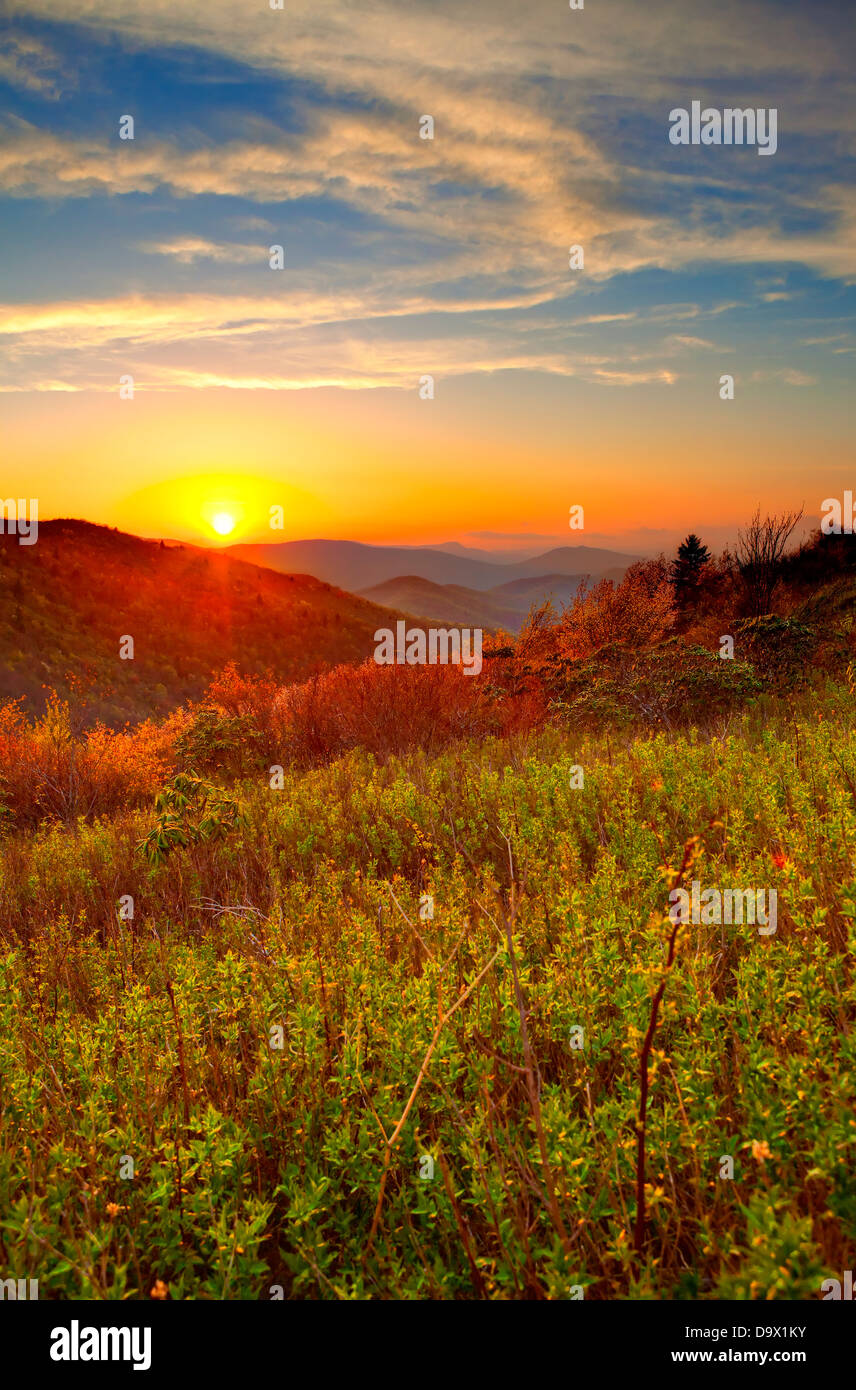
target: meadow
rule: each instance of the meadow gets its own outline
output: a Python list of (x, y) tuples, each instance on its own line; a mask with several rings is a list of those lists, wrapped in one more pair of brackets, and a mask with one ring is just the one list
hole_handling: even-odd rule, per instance
[[(827, 681), (822, 688), (729, 717), (719, 735), (577, 736), (560, 726), (383, 761), (361, 751), (293, 776), (281, 791), (258, 775), (236, 779), (227, 794), (240, 810), (230, 829), (209, 837), (186, 817), (187, 838), (153, 862), (141, 851), (153, 819), (145, 809), (69, 824), (45, 821), (28, 848), (12, 836), (2, 851), (3, 994), (0, 1258), (8, 1274), (38, 1276), (42, 1298), (475, 1298), (816, 1298), (822, 1278), (852, 1266), (856, 1212), (854, 1087), (856, 766), (850, 689)], [(667, 981), (650, 1060), (644, 1243), (633, 1248), (641, 1044), (665, 965), (667, 892), (687, 847), (701, 881), (778, 887), (778, 932), (765, 939), (751, 926), (684, 927)], [(115, 904), (124, 893), (134, 897), (134, 919), (121, 921)], [(720, 1178), (723, 1155), (733, 1156), (733, 1179)]]

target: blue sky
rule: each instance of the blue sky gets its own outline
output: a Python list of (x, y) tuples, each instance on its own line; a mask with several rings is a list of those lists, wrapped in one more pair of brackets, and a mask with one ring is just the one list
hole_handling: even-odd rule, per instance
[[(287, 485), (308, 500), (294, 522), (367, 538), (447, 539), (477, 530), (559, 532), (570, 502), (584, 493), (596, 532), (630, 535), (640, 525), (680, 528), (706, 518), (725, 531), (758, 502), (820, 509), (821, 499), (851, 482), (856, 238), (853, 6), (820, 3), (642, 4), (637, 0), (589, 0), (583, 12), (551, 3), (289, 4), (279, 13), (264, 0), (10, 0), (0, 51), (0, 194), (6, 251), (0, 287), (0, 343), (6, 440), (5, 493), (36, 488), (47, 514), (63, 511), (123, 522), (139, 490), (209, 466)], [(750, 148), (671, 146), (670, 109), (702, 105), (777, 108), (779, 149), (769, 158)], [(148, 453), (114, 408), (118, 377), (133, 374)], [(419, 378), (434, 375), (437, 398), (414, 415)], [(222, 447), (201, 436), (200, 416), (218, 420)], [(718, 401), (720, 374), (735, 375), (735, 401)], [(568, 269), (569, 244), (584, 246), (585, 271)], [(135, 140), (118, 140), (119, 116), (134, 115)], [(285, 270), (270, 271), (268, 247), (285, 246)], [(434, 117), (434, 140), (419, 139), (419, 118)]]

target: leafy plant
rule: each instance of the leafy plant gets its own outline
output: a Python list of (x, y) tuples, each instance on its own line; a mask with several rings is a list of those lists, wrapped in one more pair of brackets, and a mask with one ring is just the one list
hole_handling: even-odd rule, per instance
[(215, 785), (190, 772), (177, 774), (155, 799), (156, 823), (137, 847), (152, 865), (158, 865), (175, 847), (201, 844), (206, 841), (221, 839), (242, 823), (239, 805), (236, 799)]

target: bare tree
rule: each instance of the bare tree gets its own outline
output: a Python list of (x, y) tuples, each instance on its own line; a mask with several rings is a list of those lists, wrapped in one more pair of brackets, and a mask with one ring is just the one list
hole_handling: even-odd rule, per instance
[(773, 596), (779, 579), (781, 563), (788, 541), (803, 515), (803, 510), (768, 516), (762, 520), (759, 507), (748, 527), (739, 532), (736, 553), (737, 566), (744, 584), (752, 617), (770, 613)]

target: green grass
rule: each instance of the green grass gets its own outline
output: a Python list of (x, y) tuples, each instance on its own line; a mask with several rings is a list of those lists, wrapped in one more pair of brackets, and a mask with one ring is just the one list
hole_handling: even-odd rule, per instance
[[(856, 764), (852, 694), (832, 685), (728, 720), (718, 740), (683, 733), (616, 742), (553, 727), (524, 738), (383, 764), (361, 753), (270, 790), (266, 774), (236, 784), (242, 820), (221, 839), (175, 849), (153, 867), (136, 848), (155, 823), (153, 811), (10, 837), (0, 847), (0, 928), (3, 944), (0, 1040), (0, 1274), (38, 1277), (41, 1297), (147, 1298), (160, 1279), (172, 1298), (300, 1298), (568, 1298), (582, 1285), (588, 1298), (817, 1298), (822, 1279), (852, 1267), (856, 1246), (856, 1121), (854, 1117)], [(689, 926), (683, 932), (654, 1037), (647, 1133), (647, 1227), (641, 1258), (633, 1253), (640, 1048), (665, 960), (669, 874), (693, 835), (701, 838), (693, 873), (705, 886), (778, 888), (778, 932), (765, 939), (751, 926)], [(422, 1080), (394, 1148), (385, 1145), (402, 1116), (436, 1034)], [(117, 901), (132, 894), (135, 919), (119, 924)], [(420, 894), (433, 895), (435, 919), (419, 920)], [(721, 1156), (734, 1157), (734, 1180), (719, 1177)], [(585, 788), (570, 788), (571, 766), (585, 768)], [(421, 1155), (433, 1157), (434, 1178), (420, 1179)], [(123, 1154), (134, 1157), (134, 1179), (119, 1176)], [(283, 1027), (283, 1049), (269, 1045), (275, 1027)]]

